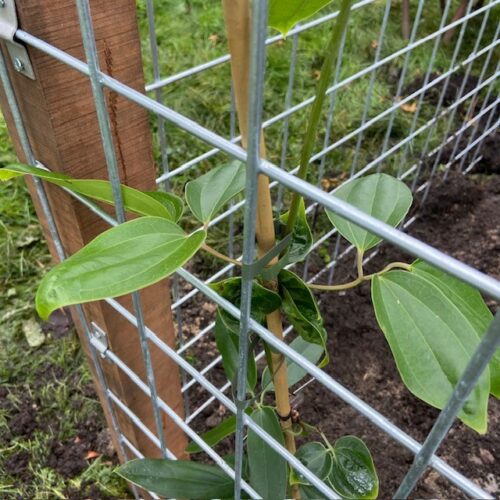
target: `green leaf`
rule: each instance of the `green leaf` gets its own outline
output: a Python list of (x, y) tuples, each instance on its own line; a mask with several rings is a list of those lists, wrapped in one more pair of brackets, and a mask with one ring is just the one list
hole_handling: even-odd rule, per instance
[[(465, 317), (480, 338), (484, 336), (493, 318), (493, 315), (486, 305), (480, 294), (477, 290), (463, 282), (421, 260), (417, 260), (412, 265), (412, 272), (430, 281), (439, 288)], [(496, 351), (489, 365), (490, 373), (490, 390), (493, 395), (500, 399), (500, 347)]]
[(178, 225), (165, 219), (157, 217), (143, 217), (125, 223), (110, 229), (101, 234), (79, 251), (52, 269), (43, 279), (37, 292), (36, 299), (37, 311), (44, 320), (55, 310), (64, 306), (124, 295), (157, 282), (169, 275), (191, 258), (200, 247), (206, 236), (204, 230), (187, 235)]
[[(479, 342), (479, 337), (465, 315), (441, 288), (432, 281), (415, 272), (399, 271), (391, 271), (372, 280), (372, 298), (378, 322), (388, 341), (403, 381), (411, 392), (432, 406), (442, 409), (446, 404), (455, 386), (460, 378)], [(480, 433), (486, 433), (488, 396), (490, 385), (488, 368), (482, 375), (459, 416), (462, 421)]]
[[(212, 447), (230, 435), (235, 432), (236, 424), (236, 415), (232, 415), (225, 419), (216, 427), (200, 435), (200, 436), (208, 445)], [(195, 441), (190, 442), (185, 451), (190, 454), (198, 453), (204, 451)], [(250, 407), (245, 410), (246, 415), (251, 415), (254, 410)]]
[[(311, 230), (308, 223), (305, 208), (304, 200), (301, 198), (293, 233), (292, 234), (292, 240), (288, 248), (288, 262), (293, 263), (302, 261), (307, 255), (313, 243), (313, 238)], [(280, 216), (280, 223), (285, 227), (288, 220), (288, 212)]]
[[(324, 349), (322, 346), (308, 342), (299, 336), (291, 342), (290, 347), (307, 359), (309, 361), (316, 364), (322, 356)], [(301, 381), (302, 379), (308, 373), (303, 368), (294, 362), (287, 358), (286, 360), (288, 377), (288, 385), (290, 387)], [(264, 392), (270, 391), (274, 391), (274, 385), (272, 381), (268, 367), (266, 367), (263, 372), (262, 377), (262, 386)]]
[[(301, 446), (296, 453), (296, 457), (314, 474), (320, 479), (324, 480), (331, 472), (333, 460), (330, 452), (321, 442), (310, 442)], [(298, 480), (304, 484), (309, 485), (308, 481), (303, 477), (299, 475)]]
[(127, 462), (118, 468), (116, 472), (125, 479), (147, 490), (168, 498), (182, 498), (198, 500), (210, 500), (214, 498), (231, 498), (234, 492), (234, 481), (223, 471), (217, 466), (185, 461), (180, 461), (165, 459), (140, 459)]
[[(34, 175), (44, 180), (68, 189), (74, 192), (114, 206), (112, 186), (109, 181), (90, 179), (75, 179), (60, 173), (49, 172), (43, 169), (26, 165), (11, 165), (0, 169), (0, 180), (7, 180), (16, 176), (29, 175)], [(160, 217), (174, 221), (178, 220), (179, 202), (182, 210), (182, 200), (174, 195), (160, 192), (143, 192), (121, 184), (121, 189), (125, 210), (139, 215)]]
[[(253, 431), (249, 428), (247, 440), (247, 451), (249, 463), (250, 477), (250, 485), (261, 495), (263, 499), (278, 500), (286, 498), (287, 488), (287, 476), (288, 468), (286, 460), (266, 443)], [(284, 446), (284, 440), (283, 433), (274, 409), (269, 407), (260, 407), (253, 413), (251, 418), (263, 429), (277, 441)]]
[[(267, 289), (254, 280), (252, 292), (252, 314), (254, 318), (260, 321), (266, 315), (272, 312), (280, 307), (282, 301), (280, 296), (276, 293)], [(238, 307), (240, 306), (241, 296), (241, 289), (242, 277), (233, 277), (216, 283), (210, 284), (210, 287), (218, 293), (218, 294)]]
[[(218, 309), (216, 317), (215, 328), (215, 338), (217, 346), (222, 358), (224, 370), (228, 379), (235, 385), (237, 379), (239, 362), (239, 331), (234, 329), (234, 323), (227, 321), (229, 315), (220, 309)], [(248, 352), (247, 381), (248, 390), (252, 392), (256, 386), (257, 380), (257, 369), (253, 349)]]
[(282, 270), (278, 276), (279, 280), (280, 291), (283, 299), (282, 306), (290, 322), (296, 331), (305, 341), (322, 346), (325, 353), (325, 359), (321, 364), (323, 367), (328, 361), (328, 353), (326, 349), (326, 343), (327, 333), (324, 327), (321, 315), (315, 300), (311, 292), (305, 283), (295, 274), (287, 270)]
[(232, 198), (244, 189), (246, 176), (245, 169), (245, 164), (238, 161), (234, 161), (229, 164), (220, 166), (215, 168), (193, 181), (187, 183), (185, 191), (186, 201), (194, 216), (200, 221), (204, 223), (209, 222), (218, 211)]
[(369, 451), (363, 441), (356, 437), (352, 436), (344, 436), (336, 441), (333, 450), (333, 464), (331, 472), (328, 478), (330, 483), (335, 490), (342, 498), (351, 499), (374, 499), (378, 496), (379, 483), (374, 464)]
[(310, 17), (325, 6), (329, 4), (333, 0), (270, 0), (269, 9), (269, 19), (268, 24), (279, 31), (285, 36), (294, 25)]
[[(334, 192), (333, 196), (349, 203), (364, 212), (394, 227), (398, 225), (408, 212), (412, 202), (412, 195), (410, 189), (401, 181), (386, 174), (373, 174), (344, 184)], [(363, 252), (375, 246), (380, 242), (381, 238), (350, 222), (333, 212), (327, 210), (327, 215), (340, 234), (359, 250)]]

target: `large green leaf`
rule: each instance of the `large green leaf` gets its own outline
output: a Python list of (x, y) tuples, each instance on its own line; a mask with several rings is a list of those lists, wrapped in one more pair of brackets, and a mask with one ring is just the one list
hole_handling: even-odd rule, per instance
[[(51, 172), (43, 169), (26, 165), (11, 165), (0, 169), (0, 180), (7, 180), (14, 177), (25, 175), (34, 175), (44, 180), (68, 189), (76, 193), (113, 205), (114, 201), (112, 186), (109, 181), (90, 179), (75, 179), (63, 174)], [(182, 200), (173, 194), (160, 192), (143, 192), (122, 184), (121, 189), (125, 210), (140, 215), (162, 217), (176, 222), (182, 213), (183, 207)]]
[[(258, 320), (262, 320), (266, 314), (269, 314), (280, 307), (282, 301), (280, 296), (276, 293), (265, 288), (255, 280), (252, 285), (252, 316)], [(238, 307), (240, 306), (241, 296), (241, 289), (242, 277), (233, 277), (211, 284), (210, 287), (227, 300)]]
[(324, 327), (321, 315), (315, 300), (310, 290), (304, 282), (295, 274), (288, 270), (284, 270), (280, 272), (278, 277), (283, 309), (286, 314), (288, 319), (296, 331), (305, 341), (319, 345), (323, 347), (325, 354), (325, 360), (321, 363), (322, 367), (328, 360), (328, 353), (326, 349), (326, 343), (327, 333)]
[[(284, 458), (266, 443), (253, 431), (249, 428), (247, 440), (247, 451), (249, 463), (250, 479), (251, 486), (261, 495), (263, 499), (276, 500), (280, 500), (286, 498), (288, 465)], [(283, 433), (274, 409), (269, 407), (260, 407), (253, 413), (251, 418), (264, 430), (283, 446), (284, 440)]]
[[(290, 347), (307, 359), (309, 361), (316, 364), (319, 360), (324, 352), (324, 348), (319, 345), (305, 341), (302, 337), (299, 336), (291, 342)], [(299, 365), (287, 358), (286, 362), (287, 366), (288, 382), (289, 387), (293, 386), (301, 380), (308, 372)], [(264, 391), (274, 391), (274, 387), (268, 367), (266, 367), (263, 372), (262, 377), (262, 387)]]
[[(392, 271), (372, 279), (372, 298), (378, 322), (388, 341), (403, 381), (411, 392), (429, 404), (441, 409), (445, 406), (455, 386), (460, 378), (479, 342), (479, 337), (466, 316), (440, 287), (436, 286), (434, 282), (415, 272), (399, 271)], [(488, 396), (490, 386), (489, 377), (489, 369), (486, 369), (472, 392), (459, 416), (462, 421), (480, 433), (486, 433)]]
[(185, 461), (180, 461), (165, 459), (141, 459), (127, 462), (117, 469), (117, 473), (127, 480), (143, 488), (168, 498), (182, 498), (198, 500), (210, 500), (216, 498), (232, 498), (235, 482), (217, 466)]
[(346, 499), (373, 499), (377, 497), (378, 493), (379, 483), (374, 464), (369, 451), (365, 444), (359, 438), (352, 436), (344, 436), (336, 441), (332, 453), (333, 459), (333, 463), (331, 471), (328, 477), (330, 484), (339, 495)]
[[(304, 200), (301, 199), (294, 228), (292, 235), (292, 239), (288, 248), (287, 262), (293, 263), (302, 261), (307, 255), (313, 243), (313, 238), (311, 230), (308, 223), (305, 208)], [(288, 220), (288, 211), (280, 216), (280, 223), (285, 227)]]
[(209, 222), (218, 211), (232, 198), (244, 189), (246, 176), (244, 164), (238, 161), (234, 161), (229, 164), (220, 166), (215, 168), (193, 181), (187, 183), (185, 191), (186, 201), (194, 216), (200, 221), (204, 223)]
[(310, 17), (325, 6), (329, 4), (333, 0), (270, 0), (269, 7), (269, 19), (268, 24), (279, 31), (284, 35), (296, 24)]
[[(208, 445), (212, 447), (230, 435), (235, 432), (236, 424), (236, 415), (232, 415), (225, 419), (216, 427), (200, 435), (200, 436)], [(201, 447), (196, 442), (192, 441), (186, 448), (186, 452), (190, 454), (198, 453), (203, 451)], [(250, 407), (245, 410), (246, 415), (251, 415), (254, 410)]]
[[(334, 192), (333, 196), (349, 203), (364, 212), (394, 227), (398, 225), (407, 213), (412, 203), (412, 195), (410, 189), (401, 181), (389, 175), (380, 173), (367, 176), (346, 183)], [(372, 248), (380, 242), (381, 238), (350, 222), (333, 212), (327, 210), (327, 214), (330, 220), (342, 236), (362, 252)]]
[[(215, 338), (218, 349), (222, 357), (224, 370), (228, 379), (235, 385), (237, 379), (239, 362), (239, 331), (234, 329), (234, 325), (227, 313), (219, 309), (217, 312), (215, 326)], [(249, 350), (248, 356), (247, 373), (247, 386), (249, 391), (253, 391), (256, 385), (257, 379), (257, 369), (253, 350)]]
[(178, 225), (165, 219), (157, 217), (143, 217), (115, 227), (104, 232), (75, 254), (55, 267), (43, 278), (36, 296), (36, 307), (41, 317), (45, 319), (56, 309), (64, 306), (124, 295), (152, 284), (168, 276), (193, 256), (200, 247), (206, 236), (204, 230), (187, 235)]
[[(429, 280), (435, 285), (441, 289), (448, 298), (465, 317), (481, 339), (485, 334), (493, 318), (493, 315), (486, 305), (480, 294), (477, 290), (463, 282), (421, 260), (417, 260), (412, 265), (412, 272)], [(500, 347), (496, 351), (489, 365), (490, 373), (490, 390), (493, 395), (500, 399)]]

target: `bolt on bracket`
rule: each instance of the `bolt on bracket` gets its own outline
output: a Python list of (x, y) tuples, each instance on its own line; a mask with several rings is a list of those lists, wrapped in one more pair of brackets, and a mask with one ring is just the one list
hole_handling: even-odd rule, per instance
[(106, 332), (94, 322), (91, 322), (91, 332), (90, 330), (91, 343), (98, 352), (103, 359), (106, 359), (106, 352), (109, 347)]
[(5, 41), (8, 52), (15, 70), (32, 80), (36, 79), (32, 65), (26, 47), (14, 40), (16, 32), (18, 28), (18, 22), (16, 10), (15, 0), (0, 0), (0, 39)]

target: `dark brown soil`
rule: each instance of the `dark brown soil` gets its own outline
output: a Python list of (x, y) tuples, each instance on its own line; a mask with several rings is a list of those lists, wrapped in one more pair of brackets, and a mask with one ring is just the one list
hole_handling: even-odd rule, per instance
[[(417, 440), (423, 441), (438, 415), (438, 411), (419, 401), (402, 384), (387, 343), (376, 323), (371, 304), (369, 285), (336, 295), (322, 294), (321, 309), (330, 335), (328, 345), (332, 360), (325, 370), (334, 378)], [(465, 177), (459, 174), (452, 174), (440, 185), (434, 187), (416, 222), (409, 229), (410, 234), (495, 277), (500, 278), (500, 177)], [(331, 439), (348, 434), (355, 434), (366, 441), (374, 457), (381, 483), (380, 498), (389, 498), (395, 491), (412, 461), (412, 455), (351, 408), (315, 381), (304, 392), (304, 402), (300, 409), (303, 420), (318, 425)], [(459, 422), (454, 425), (438, 453), (441, 457), (492, 494), (498, 494), (500, 481), (500, 402), (491, 397), (489, 432), (482, 437)], [(412, 497), (418, 498), (462, 498), (462, 494), (432, 470), (420, 483)], [(368, 271), (380, 269), (386, 263), (396, 260), (412, 260), (396, 249), (385, 246), (368, 266)], [(350, 266), (344, 265), (336, 275), (336, 281), (341, 282), (349, 278)]]

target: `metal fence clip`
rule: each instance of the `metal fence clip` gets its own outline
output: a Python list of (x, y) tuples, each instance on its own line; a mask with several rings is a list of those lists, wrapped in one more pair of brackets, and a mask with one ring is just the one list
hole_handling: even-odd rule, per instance
[(35, 74), (26, 47), (15, 40), (15, 35), (18, 28), (18, 22), (16, 10), (15, 0), (0, 0), (0, 39), (5, 41), (8, 52), (14, 68), (18, 72), (35, 81)]

